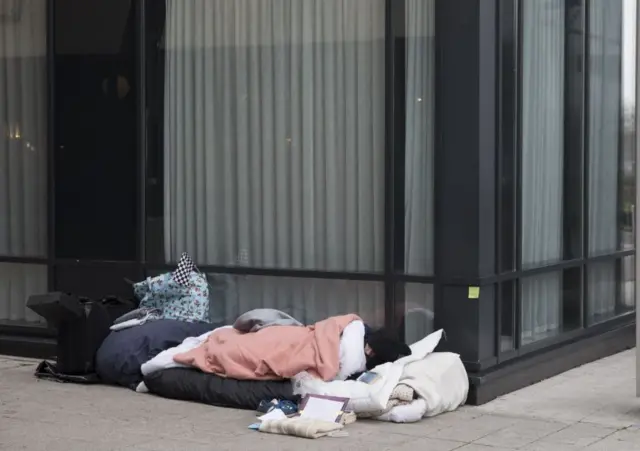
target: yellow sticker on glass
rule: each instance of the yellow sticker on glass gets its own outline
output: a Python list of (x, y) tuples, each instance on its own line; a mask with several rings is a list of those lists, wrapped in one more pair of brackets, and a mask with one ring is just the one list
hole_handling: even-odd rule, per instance
[(469, 286), (468, 291), (468, 298), (471, 299), (478, 299), (479, 297), (480, 291), (480, 287), (476, 286)]

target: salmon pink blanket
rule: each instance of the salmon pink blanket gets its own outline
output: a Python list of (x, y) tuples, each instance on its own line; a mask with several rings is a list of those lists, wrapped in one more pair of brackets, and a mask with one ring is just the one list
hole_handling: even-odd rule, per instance
[(214, 373), (223, 377), (245, 380), (266, 380), (291, 378), (304, 370), (325, 381), (333, 380), (338, 373), (340, 364), (339, 359), (340, 338), (343, 330), (350, 322), (361, 319), (356, 315), (350, 314), (328, 318), (311, 326), (273, 326), (262, 329), (257, 332), (244, 334), (232, 328), (224, 328), (210, 335), (202, 345), (190, 351), (174, 356), (174, 361), (184, 365), (196, 367), (205, 372)]

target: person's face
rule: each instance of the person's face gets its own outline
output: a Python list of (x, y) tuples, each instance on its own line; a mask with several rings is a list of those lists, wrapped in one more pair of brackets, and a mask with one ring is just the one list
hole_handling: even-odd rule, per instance
[(364, 349), (366, 356), (371, 357), (372, 357), (375, 355), (371, 347), (367, 344), (366, 343)]

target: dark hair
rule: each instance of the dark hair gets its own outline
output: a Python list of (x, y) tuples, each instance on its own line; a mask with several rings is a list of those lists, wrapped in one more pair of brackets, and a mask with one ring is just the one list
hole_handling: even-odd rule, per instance
[(373, 356), (367, 356), (367, 369), (369, 370), (381, 364), (394, 361), (405, 356), (411, 355), (411, 350), (409, 346), (401, 340), (395, 334), (383, 329), (375, 331), (368, 331), (365, 336), (365, 343), (369, 345), (373, 352)]

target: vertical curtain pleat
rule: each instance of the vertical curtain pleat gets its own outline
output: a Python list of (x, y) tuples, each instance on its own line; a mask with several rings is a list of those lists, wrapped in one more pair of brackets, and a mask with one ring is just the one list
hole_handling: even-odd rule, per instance
[[(8, 19), (0, 22), (0, 256), (46, 257), (47, 235), (47, 160), (46, 35), (46, 0), (24, 0), (20, 2), (21, 12), (19, 20)], [(46, 291), (46, 266), (2, 263), (0, 267), (0, 320), (40, 322), (41, 318), (25, 308), (26, 299), (30, 294)]]
[[(380, 271), (383, 267), (384, 147), (384, 0), (167, 0), (165, 99), (165, 260), (174, 262), (183, 251), (189, 252), (199, 264), (221, 264), (342, 271)], [(381, 322), (384, 318), (384, 298), (376, 284), (240, 277), (235, 277), (233, 292), (224, 301), (227, 318), (239, 309), (272, 306), (298, 312), (301, 319), (313, 320), (326, 314), (355, 310)]]
[[(521, 202), (522, 224), (522, 264), (524, 268), (557, 261), (562, 258), (562, 228), (564, 96), (565, 0), (523, 0), (522, 71), (522, 197)], [(523, 343), (535, 341), (558, 332), (561, 325), (562, 273), (552, 273), (522, 279), (521, 284), (521, 331)]]
[[(619, 203), (618, 183), (621, 121), (621, 95), (622, 21), (622, 0), (589, 0), (589, 48), (588, 163), (588, 182), (589, 204), (588, 208), (589, 254), (594, 255), (612, 252), (618, 250), (618, 219)], [(615, 262), (601, 262), (590, 266), (588, 272), (588, 291), (587, 308), (589, 316), (593, 322), (615, 316), (617, 283)]]

